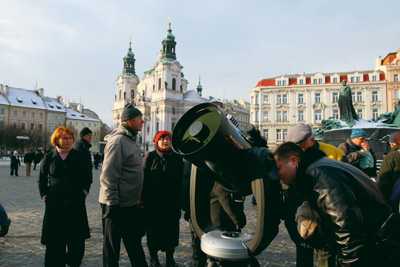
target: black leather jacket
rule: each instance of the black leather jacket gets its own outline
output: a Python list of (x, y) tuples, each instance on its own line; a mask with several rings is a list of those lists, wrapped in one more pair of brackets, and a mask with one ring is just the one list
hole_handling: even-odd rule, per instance
[(374, 182), (360, 170), (350, 165), (350, 164), (327, 158), (324, 153), (317, 149), (313, 148), (308, 148), (300, 160), (297, 173), (297, 177), (294, 184), (306, 197), (312, 206), (318, 213), (321, 219), (321, 230), (324, 242), (331, 245), (331, 249), (338, 253), (338, 266), (368, 266), (369, 257), (374, 256), (372, 238), (382, 224), (391, 213), (391, 208)]

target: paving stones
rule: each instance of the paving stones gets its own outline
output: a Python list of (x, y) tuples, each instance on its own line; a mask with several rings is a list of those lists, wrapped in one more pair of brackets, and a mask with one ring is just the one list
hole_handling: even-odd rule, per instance
[[(25, 169), (23, 165), (20, 169), (18, 177), (9, 176), (9, 164), (0, 164), (0, 202), (4, 207), (12, 221), (8, 235), (0, 239), (0, 266), (5, 267), (43, 266), (45, 247), (40, 244), (40, 239), (44, 207), (39, 195), (37, 182), (39, 171), (33, 169), (30, 177), (25, 176)], [(101, 211), (98, 199), (100, 170), (93, 170), (94, 176), (94, 182), (86, 202), (91, 233), (91, 238), (86, 241), (86, 248), (82, 266), (102, 266), (102, 244)], [(257, 257), (261, 266), (295, 266), (295, 247), (282, 223), (280, 227), (280, 232), (267, 249)], [(180, 245), (176, 248), (175, 259), (179, 266), (190, 266), (191, 261), (190, 232), (189, 225), (182, 217), (180, 224)], [(246, 198), (245, 209), (248, 224), (243, 231), (251, 233), (255, 231), (256, 207), (250, 203), (250, 197)], [(121, 251), (120, 266), (130, 266), (129, 259), (125, 250), (122, 245)], [(149, 255), (145, 236), (142, 243), (149, 263)], [(160, 262), (165, 266), (165, 253), (159, 253)]]

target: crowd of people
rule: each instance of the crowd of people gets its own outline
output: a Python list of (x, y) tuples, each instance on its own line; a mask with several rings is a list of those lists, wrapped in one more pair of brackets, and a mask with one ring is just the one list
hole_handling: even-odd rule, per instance
[[(54, 150), (45, 154), (30, 150), (25, 154), (26, 176), (30, 175), (32, 162), (35, 170), (40, 161), (39, 186), (40, 196), (45, 205), (41, 241), (46, 246), (44, 266), (80, 266), (85, 253), (85, 240), (91, 237), (85, 202), (93, 181), (92, 169), (102, 164), (99, 199), (101, 205), (103, 238), (103, 266), (118, 266), (122, 240), (132, 266), (148, 266), (142, 244), (142, 239), (145, 235), (150, 256), (150, 266), (162, 266), (158, 258), (159, 251), (166, 253), (166, 267), (178, 266), (174, 259), (174, 252), (179, 243), (179, 223), (182, 209), (185, 213), (184, 219), (190, 222), (189, 193), (190, 162), (186, 162), (171, 149), (171, 132), (161, 131), (154, 136), (155, 150), (148, 153), (143, 157), (137, 139), (144, 123), (141, 112), (130, 103), (124, 107), (121, 117), (121, 125), (105, 137), (104, 158), (99, 154), (90, 155), (92, 132), (88, 127), (81, 130), (79, 140), (75, 140), (75, 133), (67, 127), (58, 127), (50, 137)], [(290, 129), (285, 142), (275, 149), (274, 154), (280, 178), (287, 187), (283, 190), (285, 200), (283, 220), (290, 236), (296, 246), (296, 266), (313, 266), (313, 251), (317, 250), (318, 266), (395, 266), (399, 265), (400, 227), (399, 207), (400, 193), (400, 132), (393, 133), (388, 137), (391, 149), (385, 157), (378, 174), (375, 152), (366, 141), (366, 133), (362, 129), (354, 128), (349, 138), (337, 147), (315, 140), (310, 125), (298, 124)], [(213, 225), (225, 231), (240, 231), (247, 224), (243, 210), (243, 202), (234, 201), (231, 194), (215, 182), (210, 195), (210, 212)], [(205, 255), (201, 255), (199, 238), (193, 233), (193, 266), (206, 266)], [(2, 206), (0, 206), (0, 237), (7, 234), (11, 222)], [(11, 159), (10, 174), (18, 176), (18, 168), (21, 164), (18, 153), (14, 151)]]

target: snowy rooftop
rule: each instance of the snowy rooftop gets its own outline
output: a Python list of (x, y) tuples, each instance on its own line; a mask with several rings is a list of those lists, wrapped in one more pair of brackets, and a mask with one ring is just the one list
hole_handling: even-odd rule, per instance
[(8, 87), (8, 90), (7, 97), (9, 101), (11, 106), (15, 106), (22, 107), (38, 109), (45, 109), (45, 107), (44, 103), (42, 99), (36, 91), (11, 87)]
[(9, 103), (7, 99), (3, 94), (1, 91), (0, 96), (0, 104), (3, 105), (9, 105)]
[(338, 122), (344, 127), (340, 129), (325, 130), (325, 132), (334, 131), (344, 129), (350, 129), (359, 128), (363, 129), (374, 128), (387, 128), (391, 129), (396, 128), (400, 128), (400, 127), (394, 126), (390, 126), (390, 125), (377, 121), (379, 122), (368, 121), (360, 119), (361, 120), (354, 120), (355, 124), (354, 126), (350, 128), (345, 122), (340, 120), (335, 120)]
[(207, 101), (205, 100), (198, 94), (196, 90), (189, 90), (185, 92), (184, 93), (182, 102), (192, 102), (203, 103)]
[(64, 113), (66, 112), (66, 108), (62, 104), (57, 101), (57, 99), (52, 98), (48, 97), (44, 97), (43, 99), (45, 104), (46, 109), (50, 111), (64, 112)]
[(66, 119), (75, 120), (91, 121), (96, 122), (100, 122), (100, 120), (89, 117), (83, 114), (69, 108), (65, 108), (67, 113), (66, 115)]

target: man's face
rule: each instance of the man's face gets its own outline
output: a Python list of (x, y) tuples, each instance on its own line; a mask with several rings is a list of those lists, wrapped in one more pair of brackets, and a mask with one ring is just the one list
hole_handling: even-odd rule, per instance
[(142, 130), (142, 126), (144, 122), (142, 118), (142, 116), (139, 116), (135, 117), (131, 119), (127, 120), (127, 124), (135, 131), (138, 132)]
[(366, 142), (366, 138), (367, 137), (364, 136), (360, 137), (352, 138), (351, 140), (355, 145), (360, 146), (364, 143)]
[(297, 157), (293, 156), (285, 163), (285, 162), (281, 160), (280, 161), (276, 155), (275, 158), (280, 178), (285, 184), (292, 184), (294, 180), (296, 177), (297, 168), (299, 160)]
[(315, 138), (312, 136), (310, 136), (306, 141), (300, 144), (299, 145), (300, 149), (301, 147), (303, 151), (304, 151), (309, 148), (313, 146), (315, 141)]
[(88, 134), (87, 134), (81, 137), (90, 143), (92, 142), (92, 134), (90, 133)]

